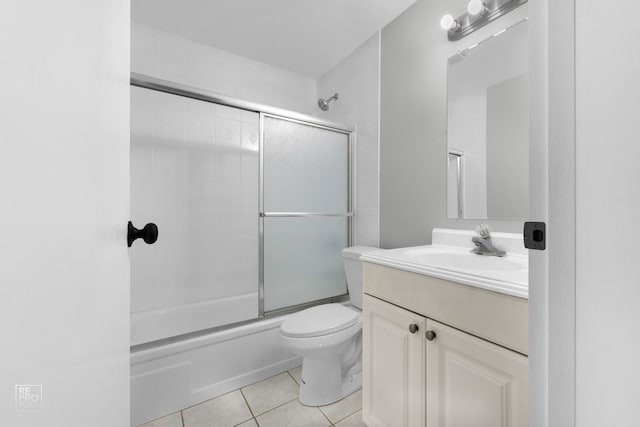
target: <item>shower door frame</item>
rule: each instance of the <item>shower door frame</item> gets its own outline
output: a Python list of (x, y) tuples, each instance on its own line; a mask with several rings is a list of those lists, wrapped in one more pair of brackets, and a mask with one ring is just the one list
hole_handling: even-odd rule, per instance
[[(133, 347), (141, 348), (167, 341), (172, 341), (179, 337), (188, 337), (227, 329), (267, 318), (298, 311), (304, 308), (326, 303), (349, 301), (348, 290), (345, 294), (304, 303), (266, 312), (264, 308), (264, 217), (279, 216), (315, 216), (334, 217), (338, 216), (347, 218), (347, 245), (352, 247), (354, 238), (355, 216), (353, 210), (355, 194), (353, 174), (355, 169), (354, 164), (355, 127), (319, 119), (315, 117), (275, 107), (234, 98), (190, 86), (177, 83), (138, 73), (131, 72), (130, 77), (130, 86), (142, 88), (253, 112), (260, 114), (259, 145), (259, 206), (258, 211), (259, 231), (258, 240), (259, 244), (258, 303), (259, 303), (257, 317), (239, 322), (217, 326), (147, 343), (140, 344)], [(264, 213), (263, 158), (263, 124), (265, 116), (332, 131), (343, 133), (348, 136), (348, 212), (344, 213), (326, 212), (312, 212)]]
[[(348, 297), (348, 288), (346, 294), (321, 299), (273, 310), (265, 311), (264, 304), (264, 219), (270, 217), (347, 217), (347, 246), (353, 246), (353, 230), (355, 217), (353, 207), (354, 190), (353, 185), (353, 162), (355, 158), (353, 151), (354, 130), (348, 130), (343, 126), (312, 118), (313, 121), (266, 112), (260, 112), (259, 171), (259, 255), (259, 317), (265, 317), (293, 312), (312, 306), (326, 303), (347, 301)], [(347, 176), (348, 180), (347, 199), (347, 212), (265, 212), (264, 203), (264, 120), (267, 117), (345, 134), (347, 138)]]

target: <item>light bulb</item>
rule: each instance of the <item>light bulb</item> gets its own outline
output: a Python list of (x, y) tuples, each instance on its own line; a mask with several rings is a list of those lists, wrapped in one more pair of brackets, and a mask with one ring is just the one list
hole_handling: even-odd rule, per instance
[(481, 0), (470, 0), (467, 7), (467, 12), (471, 15), (475, 16), (486, 11), (486, 7), (483, 1)]
[(442, 29), (447, 30), (453, 29), (457, 27), (459, 25), (457, 21), (453, 18), (453, 16), (447, 14), (442, 17), (440, 23)]

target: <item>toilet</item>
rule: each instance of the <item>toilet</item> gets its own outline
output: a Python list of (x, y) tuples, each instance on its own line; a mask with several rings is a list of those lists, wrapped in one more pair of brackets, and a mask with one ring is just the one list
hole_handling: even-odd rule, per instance
[(362, 301), (363, 297), (362, 278), (362, 263), (359, 259), (362, 254), (380, 250), (379, 248), (356, 246), (342, 249), (342, 253), (351, 305), (345, 305), (336, 303), (319, 305), (296, 313), (282, 323), (280, 333), (284, 347), (303, 358), (299, 392), (299, 399), (302, 404), (309, 406), (321, 406), (335, 402), (361, 388), (362, 378), (361, 356), (362, 352)]

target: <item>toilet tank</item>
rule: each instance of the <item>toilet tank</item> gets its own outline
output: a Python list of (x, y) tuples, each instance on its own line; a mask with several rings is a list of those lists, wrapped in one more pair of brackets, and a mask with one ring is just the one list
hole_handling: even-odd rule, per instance
[(362, 263), (359, 258), (362, 254), (381, 250), (380, 248), (361, 246), (354, 246), (342, 250), (343, 261), (351, 303), (355, 307), (362, 309), (363, 290), (362, 277)]

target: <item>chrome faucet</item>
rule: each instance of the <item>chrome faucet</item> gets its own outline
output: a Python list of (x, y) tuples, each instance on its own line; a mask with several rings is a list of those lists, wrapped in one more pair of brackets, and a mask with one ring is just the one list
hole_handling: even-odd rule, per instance
[(483, 223), (476, 227), (475, 231), (477, 232), (479, 236), (473, 236), (472, 241), (476, 246), (469, 252), (475, 253), (481, 255), (487, 255), (492, 256), (503, 257), (507, 254), (503, 251), (498, 249), (493, 245), (490, 234), (489, 227)]

